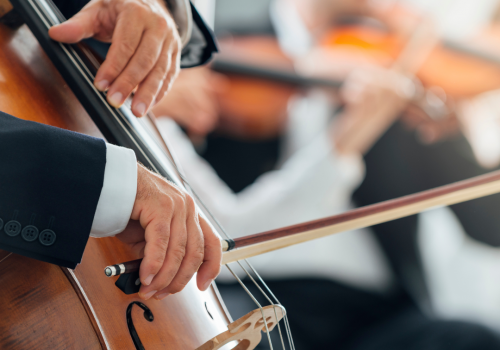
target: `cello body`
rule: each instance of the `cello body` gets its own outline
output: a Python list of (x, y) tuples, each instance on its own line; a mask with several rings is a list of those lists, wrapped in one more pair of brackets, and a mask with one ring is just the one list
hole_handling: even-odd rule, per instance
[[(140, 307), (133, 307), (133, 303), (140, 301), (137, 295), (126, 295), (114, 285), (114, 279), (105, 276), (102, 269), (107, 265), (138, 258), (131, 254), (123, 244), (115, 238), (94, 239), (90, 238), (81, 263), (74, 271), (0, 250), (0, 349), (7, 350), (42, 349), (116, 349), (125, 350), (141, 349), (134, 342), (129, 332), (131, 322), (145, 349), (194, 349), (226, 330), (231, 320), (214, 285), (205, 292), (199, 292), (193, 279), (184, 290), (161, 301), (151, 300), (143, 302), (153, 316), (146, 320)], [(0, 110), (18, 117), (99, 137), (103, 136), (26, 25), (15, 30), (0, 23)], [(132, 314), (127, 319), (127, 310), (130, 306)]]

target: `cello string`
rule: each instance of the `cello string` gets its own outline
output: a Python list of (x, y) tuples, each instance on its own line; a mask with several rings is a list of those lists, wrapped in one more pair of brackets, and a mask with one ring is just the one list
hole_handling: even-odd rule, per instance
[[(64, 51), (73, 62), (87, 82), (94, 90), (98, 96), (102, 99), (105, 94), (97, 91), (92, 82), (95, 78), (81, 58), (72, 46), (59, 43)], [(37, 13), (48, 29), (52, 26), (61, 23), (61, 19), (57, 17), (52, 8), (45, 2), (46, 7), (40, 0), (29, 0), (29, 2)], [(185, 186), (187, 185), (198, 201), (220, 229), (226, 238), (230, 237), (219, 222), (189, 184), (172, 157), (167, 156), (166, 158), (180, 175), (181, 179)], [(142, 148), (127, 130), (123, 126), (123, 121), (129, 124), (126, 116), (118, 109), (111, 109), (107, 103), (105, 103), (111, 113), (117, 120), (133, 141), (146, 158), (149, 159)], [(269, 301), (269, 297), (258, 285), (247, 270), (243, 268), (246, 273)], [(239, 278), (237, 278), (238, 282), (242, 285), (249, 296), (255, 301), (256, 299)], [(272, 346), (268, 328), (266, 323), (266, 329), (271, 348)], [(260, 275), (257, 275), (259, 280), (265, 285)], [(166, 148), (171, 152), (171, 148), (165, 143)], [(263, 311), (262, 307), (257, 303), (262, 313)], [(154, 140), (154, 138), (147, 132), (148, 136)], [(42, 16), (41, 11), (45, 14), (46, 17)], [(232, 274), (236, 277), (234, 273), (230, 270)], [(282, 340), (282, 345), (284, 350), (284, 345)], [(136, 130), (136, 134), (140, 137), (142, 135), (138, 135)], [(284, 326), (287, 327), (287, 321)], [(286, 334), (289, 334), (288, 329)], [(36, 3), (39, 7), (35, 6)], [(230, 268), (226, 265), (229, 270)], [(264, 320), (265, 318), (263, 313)]]
[(4, 258), (0, 260), (0, 264), (1, 263), (11, 256), (13, 253), (9, 253), (9, 254), (4, 257)]
[[(190, 184), (184, 175), (184, 170), (177, 160), (174, 150), (168, 145), (168, 141), (162, 137), (165, 145), (169, 153), (169, 160), (176, 170), (184, 184), (184, 185), (196, 199), (214, 222), (219, 228), (226, 238), (231, 238), (220, 222), (207, 207)], [(252, 270), (260, 282), (264, 285), (266, 289), (271, 295), (275, 301), (274, 303), (262, 289), (248, 271), (238, 262), (240, 266), (260, 291), (273, 307), (276, 319), (278, 319), (276, 311), (275, 302), (279, 305), (282, 305), (271, 290), (253, 267), (248, 260), (244, 260)], [(287, 313), (284, 314), (284, 321), (288, 341), (292, 350), (295, 349), (288, 320)], [(278, 321), (278, 329), (283, 350), (285, 347), (280, 325)], [(253, 294), (249, 296), (253, 298)], [(244, 289), (249, 292), (247, 288)], [(240, 284), (244, 282), (240, 281)]]
[[(271, 290), (260, 275), (253, 266), (248, 260), (249, 259), (244, 260), (252, 271), (258, 278), (258, 280), (262, 283), (264, 287), (273, 298), (279, 305), (282, 305), (278, 299)], [(287, 334), (288, 339), (291, 350), (295, 350), (295, 348), (291, 331), (289, 324), (288, 318), (286, 313), (283, 318), (284, 318), (285, 327)], [(280, 334), (281, 336), (281, 332), (280, 330)]]
[[(175, 151), (168, 146), (168, 140), (164, 139), (165, 146), (169, 151), (170, 157), (169, 161), (173, 164), (185, 186), (192, 194), (208, 214), (210, 217), (219, 228), (226, 238), (231, 238), (220, 222), (207, 207), (190, 184), (184, 175), (184, 170), (177, 160), (175, 153)], [(248, 271), (238, 262), (240, 266), (260, 291), (273, 307), (276, 319), (278, 320), (275, 304), (262, 289)], [(289, 344), (291, 344), (291, 349), (294, 350), (293, 339), (291, 339), (291, 330), (287, 326), (288, 322), (287, 315), (285, 312), (284, 321)], [(253, 267), (251, 267), (257, 277), (270, 293), (278, 304), (281, 305), (270, 289)], [(278, 329), (283, 350), (285, 347), (280, 325), (278, 321)], [(246, 260), (244, 261), (250, 266), (252, 265)], [(240, 279), (240, 284), (243, 283)], [(249, 292), (247, 288), (245, 290)], [(251, 295), (252, 299), (253, 295)]]
[[(277, 320), (279, 319), (278, 318), (276, 310), (276, 305), (267, 295), (253, 278), (250, 274), (248, 274), (253, 283), (255, 284), (260, 291), (266, 298), (273, 307), (274, 312), (276, 319)], [(281, 343), (282, 344), (282, 348), (285, 349), (284, 341), (283, 338), (280, 325), (279, 326), (279, 322), (277, 322), (278, 329)], [(243, 266), (240, 261), (237, 261), (238, 265), (244, 270), (246, 270)], [(246, 261), (249, 266), (251, 266), (248, 261)], [(279, 302), (278, 305), (282, 305)], [(285, 314), (283, 317), (287, 315)]]
[[(167, 158), (177, 172), (185, 187), (195, 198), (226, 238), (231, 238), (220, 222), (207, 207), (190, 184), (184, 175), (184, 170), (178, 161), (175, 152), (168, 144), (168, 140), (164, 139), (160, 132), (159, 133), (163, 140), (164, 145), (169, 153)], [(274, 313), (277, 320), (278, 320), (275, 303), (269, 297), (262, 289), (248, 271), (238, 262), (239, 265), (260, 291), (273, 307)], [(283, 350), (285, 347), (280, 324), (277, 322), (278, 329)], [(287, 333), (289, 344), (293, 343), (290, 338), (291, 333), (287, 328)], [(255, 300), (248, 288), (243, 289), (248, 293), (250, 293), (250, 297)], [(272, 292), (270, 293), (277, 302), (281, 305)], [(237, 279), (240, 284), (245, 284), (239, 278)], [(270, 290), (262, 279), (262, 282), (270, 292)], [(258, 278), (261, 278), (259, 274), (255, 273)], [(250, 262), (246, 261), (250, 267)], [(233, 271), (230, 270), (233, 275), (234, 277)], [(283, 317), (286, 317), (286, 312)], [(286, 329), (286, 324), (284, 320), (285, 327)], [(256, 272), (254, 268), (251, 269)], [(155, 124), (153, 120), (153, 124)]]
[[(207, 208), (205, 204), (191, 186), (184, 175), (181, 168), (174, 164), (178, 171), (184, 184), (188, 187), (195, 197), (200, 203), (210, 217), (219, 228), (226, 238), (232, 239), (220, 222), (216, 219), (212, 212)], [(267, 294), (262, 289), (249, 272), (243, 266), (238, 260), (238, 263), (240, 267), (256, 286), (273, 307), (277, 321), (278, 319), (275, 308), (275, 304)], [(283, 316), (289, 344), (291, 344), (291, 350), (295, 349), (293, 345), (293, 341), (287, 317), (287, 313)], [(271, 291), (260, 275), (256, 273), (258, 280), (264, 285), (279, 305), (281, 305), (278, 300)], [(286, 349), (282, 335), (281, 328), (278, 321), (277, 323), (283, 350)], [(241, 285), (244, 286), (243, 281), (233, 273), (228, 264), (226, 266)], [(253, 294), (245, 286), (244, 289), (255, 302)], [(245, 259), (244, 261), (250, 266), (252, 265)], [(176, 154), (172, 154), (172, 158), (174, 158)], [(257, 271), (252, 267), (253, 272)], [(171, 160), (175, 163), (175, 158)], [(169, 141), (165, 140), (165, 144)]]
[[(225, 265), (231, 273), (240, 284), (242, 287), (253, 300), (254, 302), (259, 308), (261, 312), (265, 326), (268, 340), (271, 350), (273, 350), (272, 341), (271, 342), (270, 334), (267, 323), (267, 320), (265, 316), (263, 308), (257, 300), (249, 290), (243, 282), (237, 275), (229, 266), (229, 264)], [(283, 348), (283, 350), (287, 350), (285, 349)]]

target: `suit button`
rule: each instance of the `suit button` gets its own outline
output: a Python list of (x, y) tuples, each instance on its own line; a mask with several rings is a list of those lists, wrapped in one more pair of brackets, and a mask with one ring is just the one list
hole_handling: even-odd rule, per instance
[(21, 231), (21, 225), (18, 221), (12, 220), (5, 224), (4, 230), (7, 235), (13, 237), (18, 235)]
[(39, 236), (39, 240), (41, 244), (46, 246), (50, 246), (54, 244), (56, 240), (56, 234), (51, 230), (47, 229), (43, 231), (42, 231)]
[(22, 230), (21, 235), (24, 240), (30, 242), (34, 241), (38, 238), (39, 232), (38, 228), (32, 225), (28, 225)]

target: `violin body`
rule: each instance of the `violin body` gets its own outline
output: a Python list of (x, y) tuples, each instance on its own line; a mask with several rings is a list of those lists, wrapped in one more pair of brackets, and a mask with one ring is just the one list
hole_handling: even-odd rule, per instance
[[(127, 308), (140, 299), (135, 295), (126, 295), (114, 285), (115, 280), (104, 275), (103, 268), (109, 264), (136, 259), (122, 243), (115, 238), (94, 239), (90, 238), (81, 263), (74, 271), (0, 250), (0, 346), (2, 350), (48, 349), (137, 349), (131, 337), (127, 323)], [(45, 53), (29, 29), (25, 25), (18, 29), (11, 29), (0, 23), (0, 110), (18, 117), (102, 138), (101, 133)], [(214, 284), (207, 292), (199, 292), (193, 279), (182, 292), (160, 301), (152, 300), (144, 302), (154, 316), (154, 320), (146, 320), (140, 307), (132, 307), (131, 317), (128, 322), (132, 322), (145, 349), (195, 349), (210, 339), (227, 330), (227, 326), (231, 321), (219, 297)]]
[[(440, 87), (450, 96), (458, 98), (467, 98), (491, 90), (500, 88), (500, 62), (493, 62), (462, 48), (456, 43), (441, 41), (428, 55), (418, 70), (417, 76), (425, 87)], [(389, 64), (396, 59), (405, 46), (405, 39), (395, 34), (378, 27), (373, 27), (359, 24), (336, 27), (325, 34), (320, 44), (322, 47), (334, 49), (350, 49), (357, 54), (370, 59), (376, 64), (385, 65)]]
[[(268, 139), (278, 136), (282, 131), (286, 121), (288, 102), (293, 95), (298, 92), (298, 86), (266, 78), (237, 74), (225, 73), (226, 88), (217, 92), (217, 101), (220, 108), (220, 122), (217, 131), (242, 139)], [(256, 66), (271, 69), (288, 70), (293, 71), (292, 61), (282, 52), (276, 39), (271, 37), (263, 36), (251, 36), (225, 41), (220, 41), (222, 56), (238, 62), (245, 62)]]

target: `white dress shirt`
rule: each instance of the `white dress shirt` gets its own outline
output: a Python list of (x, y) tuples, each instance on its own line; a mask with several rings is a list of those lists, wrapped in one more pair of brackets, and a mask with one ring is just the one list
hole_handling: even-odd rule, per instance
[[(314, 96), (297, 100), (292, 105), (287, 135), (291, 136), (285, 148), (283, 164), (278, 170), (269, 172), (261, 176), (251, 185), (238, 194), (233, 193), (219, 177), (211, 166), (198, 156), (189, 140), (172, 120), (161, 116), (158, 120), (160, 131), (174, 151), (191, 186), (228, 233), (234, 238), (334, 215), (350, 209), (350, 195), (363, 178), (363, 164), (359, 158), (336, 155), (326, 131), (328, 116), (323, 113), (329, 110), (322, 103), (324, 99)], [(384, 291), (389, 287), (392, 277), (386, 261), (370, 231), (366, 229), (343, 233), (270, 253), (250, 259), (258, 271), (265, 277), (274, 279), (308, 277), (327, 278), (341, 281), (357, 287), (375, 291)], [(229, 281), (235, 280), (224, 268), (219, 278)]]

